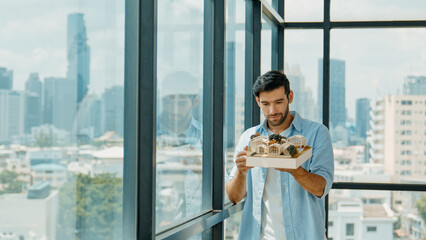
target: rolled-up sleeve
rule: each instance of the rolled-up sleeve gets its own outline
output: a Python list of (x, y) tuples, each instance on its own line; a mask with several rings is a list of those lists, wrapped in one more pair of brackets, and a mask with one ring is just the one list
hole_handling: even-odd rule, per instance
[(314, 142), (312, 155), (310, 167), (310, 172), (322, 176), (326, 180), (326, 184), (323, 195), (321, 197), (322, 200), (329, 192), (332, 186), (334, 178), (334, 160), (332, 144), (330, 135), (328, 129), (322, 125), (318, 130)]

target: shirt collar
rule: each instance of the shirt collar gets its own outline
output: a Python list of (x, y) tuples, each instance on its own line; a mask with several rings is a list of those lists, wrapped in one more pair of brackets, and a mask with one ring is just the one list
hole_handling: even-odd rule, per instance
[[(294, 118), (291, 124), (290, 125), (289, 129), (291, 130), (292, 125), (296, 130), (300, 132), (302, 127), (302, 122), (303, 118), (295, 111), (290, 111), (290, 114), (294, 116)], [(256, 132), (258, 132), (263, 131), (264, 133), (268, 133), (267, 120), (265, 119)]]

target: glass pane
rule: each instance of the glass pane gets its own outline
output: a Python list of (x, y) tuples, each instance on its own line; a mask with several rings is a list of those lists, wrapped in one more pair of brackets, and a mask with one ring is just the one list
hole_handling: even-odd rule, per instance
[(301, 1), (297, 0), (285, 0), (285, 13), (284, 17), (285, 22), (319, 22), (323, 21), (324, 1), (308, 0)]
[[(225, 174), (229, 174), (233, 166), (233, 160), (234, 152), (240, 136), (244, 130), (244, 111), (245, 71), (245, 22), (236, 22), (236, 15), (237, 9), (245, 9), (245, 0), (239, 0), (237, 1), (227, 1), (227, 10), (226, 35), (226, 53), (225, 51), (226, 64), (225, 73), (226, 79), (225, 92), (226, 90), (225, 104), (224, 149), (226, 156), (224, 164), (226, 169)], [(225, 201), (229, 201), (227, 197)], [(244, 15), (242, 19), (245, 19)]]
[(124, 95), (124, 1), (83, 1), (26, 1), (24, 9), (21, 2), (1, 1), (0, 9), (0, 97), (0, 238), (15, 239), (122, 239), (122, 203)]
[(242, 212), (242, 211), (239, 212), (233, 215), (226, 219), (224, 224), (225, 226), (225, 239), (227, 240), (231, 240), (238, 239), (239, 227), (241, 222)]
[(402, 182), (423, 183), (418, 181), (426, 178), (426, 174), (423, 170), (426, 165), (425, 159), (426, 149), (425, 135), (426, 131), (426, 72), (424, 56), (426, 47), (426, 29), (367, 29), (363, 30), (332, 30), (331, 35), (330, 88), (330, 130), (333, 142), (335, 162), (335, 181), (376, 182)]
[(267, 72), (268, 71), (272, 70), (272, 29), (274, 26), (272, 22), (270, 22), (268, 18), (263, 15), (262, 16), (262, 20), (261, 39), (261, 74), (263, 74)]
[(347, 190), (333, 189), (329, 195), (328, 239), (351, 239), (355, 240), (374, 239), (392, 240), (395, 239), (424, 239), (426, 233), (425, 229), (426, 199), (426, 193), (422, 192), (379, 191), (355, 190)]
[[(262, 16), (262, 20), (261, 39), (261, 74), (263, 74), (271, 70), (272, 70), (272, 28), (276, 28), (276, 26), (271, 22), (270, 22), (268, 18), (263, 15)], [(263, 122), (265, 119), (264, 115), (261, 110), (260, 113), (260, 122)]]
[(385, 20), (426, 20), (426, 2), (423, 0), (412, 0), (408, 1), (398, 0), (377, 0), (373, 1), (365, 0), (332, 0), (330, 8), (332, 21), (346, 21), (350, 20), (355, 21), (365, 21), (370, 20), (374, 21)]
[(203, 57), (203, 2), (195, 0), (189, 1), (166, 1), (158, 1), (158, 32), (157, 75), (158, 79), (157, 86), (157, 114), (156, 171), (156, 230), (162, 229), (171, 224), (175, 224), (182, 219), (193, 216), (201, 211), (202, 191), (202, 117)]
[(322, 123), (322, 70), (318, 64), (318, 59), (322, 58), (323, 50), (323, 42), (322, 31), (318, 30), (285, 30), (285, 67), (284, 71), (290, 81), (290, 87), (294, 93), (293, 103), (290, 105), (290, 109), (297, 112), (304, 118)]

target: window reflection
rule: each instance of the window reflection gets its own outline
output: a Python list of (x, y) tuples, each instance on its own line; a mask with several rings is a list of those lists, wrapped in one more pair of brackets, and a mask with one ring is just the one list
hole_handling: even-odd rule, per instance
[(193, 216), (201, 211), (202, 203), (202, 113), (203, 99), (202, 95), (203, 81), (203, 3), (195, 0), (185, 1), (173, 1), (167, 0), (158, 2), (158, 32), (157, 43), (158, 47), (157, 64), (157, 112), (156, 137), (156, 232), (184, 219)]

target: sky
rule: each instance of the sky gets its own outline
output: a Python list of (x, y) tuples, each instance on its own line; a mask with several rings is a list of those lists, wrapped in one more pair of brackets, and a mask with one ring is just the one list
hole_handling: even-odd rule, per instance
[[(22, 90), (30, 73), (38, 72), (42, 80), (46, 77), (65, 77), (67, 68), (66, 51), (66, 36), (67, 14), (79, 12), (84, 13), (89, 45), (91, 49), (91, 82), (89, 86), (89, 92), (100, 94), (105, 88), (118, 84), (122, 85), (124, 80), (124, 1), (106, 0), (13, 0), (15, 1), (0, 1), (0, 66), (14, 71), (14, 89)], [(346, 61), (346, 102), (349, 115), (354, 116), (356, 98), (364, 97), (370, 98), (397, 93), (401, 89), (404, 78), (409, 75), (426, 75), (426, 28), (410, 29), (378, 29), (332, 30), (330, 56)], [(426, 0), (377, 0), (373, 1), (365, 0), (331, 0), (331, 20), (390, 20), (394, 18), (405, 19), (426, 19)], [(298, 64), (306, 80), (306, 84), (311, 86), (315, 98), (318, 81), (318, 59), (322, 58), (322, 30), (288, 30), (285, 34), (285, 62), (290, 65)], [(321, 21), (323, 16), (323, 8), (320, 0), (286, 0), (285, 21)], [(190, 8), (201, 12), (203, 7), (202, 1), (195, 0), (169, 1), (159, 1), (159, 24), (177, 24), (167, 19), (168, 6), (176, 12)], [(237, 22), (244, 20), (244, 6), (241, 0), (236, 9)], [(244, 35), (238, 35), (236, 40), (239, 55), (242, 55), (244, 48)], [(237, 58), (238, 69), (244, 66), (244, 60)], [(262, 69), (268, 69), (269, 62), (264, 59)], [(264, 40), (271, 41), (267, 34), (263, 34)], [(263, 52), (263, 59), (268, 58), (268, 54)], [(238, 74), (237, 78), (243, 78), (245, 74)]]
[(91, 49), (91, 64), (89, 92), (100, 93), (106, 88), (118, 84), (123, 85), (124, 79), (124, 1), (104, 0), (77, 1), (73, 0), (63, 0), (59, 1), (49, 0), (16, 0), (12, 1), (0, 1), (0, 66), (14, 71), (14, 89), (22, 91), (30, 73), (37, 72), (42, 80), (46, 77), (65, 77), (67, 69), (66, 50), (66, 39), (67, 15), (73, 13), (84, 13), (89, 45)]

